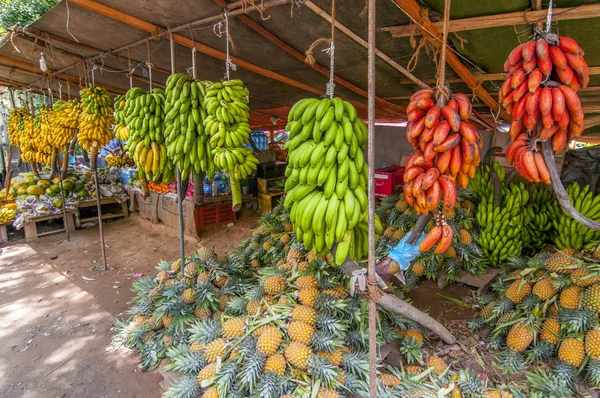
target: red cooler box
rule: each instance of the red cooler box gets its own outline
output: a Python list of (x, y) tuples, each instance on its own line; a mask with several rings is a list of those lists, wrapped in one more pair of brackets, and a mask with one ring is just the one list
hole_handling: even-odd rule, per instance
[(396, 187), (403, 185), (403, 176), (405, 167), (401, 166), (392, 166), (388, 167), (377, 169), (374, 176), (375, 180), (375, 197), (381, 198), (382, 197), (387, 197), (392, 195)]

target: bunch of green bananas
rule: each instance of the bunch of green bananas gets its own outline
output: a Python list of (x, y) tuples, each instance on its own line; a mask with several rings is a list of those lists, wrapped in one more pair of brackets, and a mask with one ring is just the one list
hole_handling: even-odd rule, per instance
[(249, 149), (241, 147), (247, 143), (250, 135), (248, 96), (248, 91), (244, 86), (242, 81), (238, 79), (214, 83), (207, 87), (205, 102), (206, 108), (209, 115), (204, 121), (206, 131), (211, 138), (210, 140), (216, 165), (229, 173), (231, 178), (238, 181), (248, 176), (257, 168), (258, 160)]
[(480, 167), (473, 178), (469, 179), (468, 186), (469, 190), (473, 193), (477, 201), (481, 201), (485, 197), (489, 197), (493, 195), (493, 185), (491, 173), (492, 168), (497, 173), (500, 183), (504, 182), (506, 174), (503, 166), (498, 161), (492, 161), (491, 166), (486, 164)]
[[(551, 220), (558, 233), (555, 239), (556, 246), (560, 249), (571, 248), (577, 250), (589, 250), (597, 246), (597, 241), (600, 240), (600, 231), (591, 230), (575, 220), (562, 209), (557, 200), (554, 205), (555, 213), (559, 216)], [(589, 184), (582, 188), (576, 182), (567, 188), (567, 192), (574, 207), (579, 213), (588, 218), (595, 221), (600, 221), (600, 195), (594, 195), (590, 190)]]
[[(368, 200), (367, 193), (368, 166), (365, 161), (363, 153), (367, 139), (367, 129), (365, 123), (359, 118), (353, 105), (339, 98), (327, 99), (306, 98), (299, 101), (291, 108), (288, 118), (289, 139), (285, 146), (289, 151), (285, 189), (287, 193), (284, 205), (291, 209), (290, 218), (295, 230), (298, 240), (303, 242), (307, 250), (313, 248), (317, 254), (323, 254), (330, 250), (337, 240), (335, 260), (339, 265), (348, 257), (359, 261), (368, 252), (367, 213)], [(381, 224), (377, 216), (377, 233), (381, 235)]]
[(116, 138), (122, 141), (127, 141), (130, 135), (130, 130), (126, 123), (127, 111), (127, 107), (126, 96), (120, 95), (115, 98), (114, 103), (114, 113), (115, 125), (114, 130)]
[(479, 244), (490, 261), (494, 266), (498, 266), (504, 262), (512, 255), (520, 256), (523, 246), (523, 236), (522, 231), (524, 227), (523, 210), (529, 199), (529, 193), (523, 183), (502, 186), (502, 200), (500, 206), (495, 206), (493, 200), (493, 194), (489, 196), (484, 196), (478, 206), (476, 218), (481, 227), (479, 238)]
[(126, 95), (126, 106), (127, 110), (125, 122), (131, 134), (125, 149), (134, 160), (141, 175), (141, 181), (150, 180), (156, 182), (171, 183), (174, 177), (174, 168), (167, 158), (167, 148), (164, 142), (164, 105), (166, 98), (164, 90), (155, 87), (150, 94), (140, 88), (131, 88)]
[(206, 87), (210, 82), (192, 79), (186, 74), (173, 74), (167, 78), (165, 112), (165, 131), (164, 135), (167, 148), (167, 155), (172, 162), (177, 165), (181, 171), (182, 178), (186, 178), (193, 169), (197, 173), (204, 171), (211, 177), (214, 173), (214, 165), (211, 152), (212, 148), (204, 127), (203, 123), (207, 116), (204, 99), (206, 92)]
[(524, 208), (523, 216), (524, 218), (523, 239), (524, 243), (523, 250), (532, 255), (538, 252), (547, 245), (548, 241), (554, 238), (555, 232), (551, 221), (555, 216), (555, 200), (551, 193), (543, 186), (536, 186), (531, 189), (529, 200)]
[(77, 138), (80, 145), (84, 150), (91, 150), (98, 151), (100, 147), (108, 144), (113, 137), (112, 126), (114, 123), (114, 111), (112, 105), (112, 100), (106, 89), (99, 87), (91, 86), (80, 91), (81, 103), (81, 112), (79, 116), (79, 130)]

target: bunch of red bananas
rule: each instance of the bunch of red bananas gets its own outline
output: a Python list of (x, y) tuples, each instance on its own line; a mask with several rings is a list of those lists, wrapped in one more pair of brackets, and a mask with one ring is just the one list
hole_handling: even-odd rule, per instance
[(436, 225), (430, 230), (421, 243), (419, 248), (420, 252), (426, 252), (436, 246), (434, 253), (437, 254), (443, 254), (451, 245), (453, 237), (453, 232), (451, 226), (447, 224), (443, 215), (441, 214), (436, 214), (435, 217)]
[(404, 197), (408, 204), (412, 206), (418, 214), (427, 214), (437, 209), (441, 198), (447, 211), (452, 209), (456, 201), (456, 190), (455, 180), (463, 188), (467, 187), (468, 179), (473, 177), (480, 162), (480, 152), (483, 143), (479, 134), (469, 123), (471, 112), (471, 103), (464, 94), (456, 94), (445, 106), (439, 107), (434, 104), (434, 90), (424, 88), (413, 95), (407, 109), (408, 115), (407, 138), (415, 150), (410, 156), (407, 162), (404, 177)]
[(551, 140), (554, 151), (558, 153), (563, 150), (567, 142), (581, 135), (584, 129), (584, 115), (579, 97), (576, 92), (579, 88), (588, 86), (589, 80), (589, 68), (583, 57), (584, 53), (575, 40), (567, 37), (560, 37), (554, 34), (546, 34), (536, 40), (525, 43), (514, 49), (505, 63), (504, 70), (509, 73), (499, 93), (499, 100), (503, 107), (512, 118), (510, 133), (512, 142), (507, 151), (507, 159), (519, 173), (530, 181), (551, 184), (548, 168), (538, 146), (540, 142)]

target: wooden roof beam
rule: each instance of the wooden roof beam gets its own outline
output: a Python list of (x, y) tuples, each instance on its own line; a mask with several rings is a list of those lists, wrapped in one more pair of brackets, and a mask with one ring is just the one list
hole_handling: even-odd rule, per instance
[[(279, 38), (261, 26), (246, 15), (240, 15), (236, 18), (262, 36), (301, 62), (305, 64), (305, 55), (296, 50)], [(359, 87), (336, 75), (334, 75), (334, 81), (344, 87), (365, 98), (369, 97), (367, 91)], [(402, 116), (406, 116), (406, 108), (390, 103), (379, 97), (376, 97), (376, 102), (377, 104), (392, 108), (397, 108)], [(307, 64), (310, 67), (324, 76), (329, 77), (329, 70), (315, 62), (313, 65)], [(223, 0), (213, 0), (221, 7), (227, 7), (227, 3)]]
[[(92, 0), (67, 0), (71, 3), (99, 14), (155, 35), (160, 34), (164, 35), (165, 29), (142, 20), (107, 6), (103, 5)], [(305, 83), (299, 81), (241, 59), (237, 57), (231, 56), (231, 61), (239, 67), (269, 78), (312, 93), (317, 95), (321, 95), (325, 94), (325, 90), (317, 88)], [(176, 33), (170, 33), (173, 37), (174, 41), (179, 44), (189, 48), (196, 48), (196, 50), (204, 54), (220, 60), (225, 61), (226, 57), (226, 53)], [(347, 100), (354, 105), (362, 109), (366, 109), (367, 105), (361, 101)], [(383, 109), (389, 113), (397, 113), (397, 110)]]
[[(52, 71), (43, 72), (36, 66), (32, 64), (2, 56), (0, 56), (0, 63), (6, 66), (10, 66), (28, 71), (36, 72), (40, 75), (47, 75), (52, 73)], [(108, 91), (117, 94), (125, 94), (125, 90), (119, 88), (104, 84), (98, 83), (97, 86), (105, 88)], [(61, 73), (56, 76), (65, 81), (70, 81), (74, 82), (79, 81), (77, 77), (69, 75), (65, 73)]]
[[(467, 31), (488, 28), (539, 23), (544, 23), (547, 15), (547, 9), (542, 10), (528, 10), (501, 14), (451, 20), (449, 24), (449, 32), (454, 32)], [(573, 20), (600, 17), (600, 4), (588, 4), (574, 7), (558, 8), (553, 8), (552, 21)], [(393, 37), (406, 37), (423, 35), (422, 31), (418, 30), (416, 24), (380, 28), (384, 31), (390, 32)], [(430, 23), (437, 31), (441, 31), (443, 23), (441, 21)], [(418, 21), (420, 17), (415, 19)]]
[[(500, 112), (501, 117), (505, 120), (510, 120), (509, 116), (481, 85), (481, 84), (473, 75), (451, 48), (446, 48), (446, 62), (476, 94), (479, 98), (495, 112)], [(420, 5), (414, 0), (393, 0), (411, 19), (420, 23), (419, 28), (424, 36), (431, 44), (437, 48), (442, 48), (441, 34), (434, 25), (424, 13)]]

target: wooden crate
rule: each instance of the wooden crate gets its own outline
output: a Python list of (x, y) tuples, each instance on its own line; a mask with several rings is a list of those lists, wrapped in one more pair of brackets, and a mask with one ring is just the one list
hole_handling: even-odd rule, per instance
[[(25, 237), (26, 241), (35, 240), (42, 236), (51, 235), (51, 234), (60, 233), (65, 231), (64, 220), (61, 228), (55, 230), (39, 233), (38, 234), (37, 227), (37, 223), (54, 219), (63, 220), (63, 212), (57, 214), (38, 217), (27, 220), (24, 224), (24, 229)], [(67, 227), (69, 231), (75, 230), (74, 216), (75, 212), (71, 211), (66, 213), (67, 221)]]
[[(102, 198), (100, 201), (102, 212), (102, 220), (106, 220), (121, 217), (125, 218), (129, 217), (129, 213), (128, 202), (126, 201), (119, 203), (117, 199), (112, 197)], [(94, 207), (92, 208), (96, 208), (97, 204), (96, 199), (91, 200), (79, 202), (77, 214), (76, 212), (75, 217), (75, 224), (77, 228), (81, 228), (81, 224), (86, 222), (95, 221), (98, 219), (97, 216), (91, 217), (81, 218), (79, 210)], [(121, 207), (120, 212), (115, 213), (114, 211), (109, 212), (108, 210), (104, 210), (110, 205), (114, 205), (117, 204)]]
[(271, 194), (258, 194), (258, 207), (260, 212), (264, 214), (272, 210), (272, 209), (277, 203), (277, 202), (284, 193), (283, 191), (279, 193)]
[(268, 195), (280, 194), (282, 193), (277, 191), (283, 191), (280, 189), (274, 191), (272, 187), (273, 182), (276, 181), (285, 180), (285, 177), (276, 177), (278, 178), (265, 179), (261, 178), (257, 178), (257, 185), (258, 193)]

